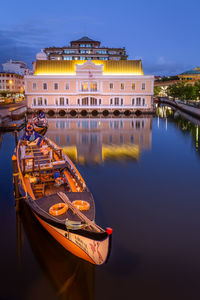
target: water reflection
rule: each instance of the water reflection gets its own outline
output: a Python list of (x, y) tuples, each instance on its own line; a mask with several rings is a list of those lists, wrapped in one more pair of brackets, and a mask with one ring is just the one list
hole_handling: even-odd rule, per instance
[(158, 118), (157, 125), (159, 128), (159, 118), (165, 118), (166, 129), (167, 131), (167, 123), (169, 122), (174, 123), (177, 128), (178, 129), (184, 134), (188, 134), (190, 135), (192, 139), (192, 143), (194, 147), (200, 155), (200, 146), (199, 142), (200, 138), (200, 120), (186, 113), (179, 110), (177, 110), (166, 105), (158, 105), (156, 109), (156, 113)]
[(58, 119), (48, 119), (49, 126), (48, 131), (48, 137), (53, 140), (64, 149), (65, 153), (75, 161), (81, 164), (90, 163), (101, 163), (107, 160), (116, 160), (139, 159), (141, 151), (145, 149), (151, 149), (152, 141), (152, 117), (139, 117), (141, 118), (121, 119), (123, 118), (103, 119)]
[(26, 204), (22, 201), (17, 213), (17, 227), (18, 249), (18, 258), (21, 260), (21, 237), (19, 221), (20, 220), (33, 253), (39, 264), (55, 291), (56, 299), (82, 300), (84, 295), (85, 299), (91, 300), (94, 299), (94, 266), (74, 256), (57, 243), (42, 227), (35, 218)]

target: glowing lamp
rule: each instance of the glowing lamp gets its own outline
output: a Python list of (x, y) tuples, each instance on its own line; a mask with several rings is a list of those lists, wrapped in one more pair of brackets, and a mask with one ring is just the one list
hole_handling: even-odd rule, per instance
[(112, 228), (108, 227), (106, 230), (107, 234), (110, 235), (112, 234), (113, 230)]

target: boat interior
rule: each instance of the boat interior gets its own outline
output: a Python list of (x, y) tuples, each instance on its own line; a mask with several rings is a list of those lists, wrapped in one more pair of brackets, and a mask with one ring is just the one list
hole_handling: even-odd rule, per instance
[[(94, 200), (91, 194), (88, 190), (83, 179), (72, 163), (56, 145), (46, 138), (44, 138), (38, 144), (38, 140), (32, 142), (22, 141), (20, 146), (20, 156), (21, 170), (24, 183), (29, 194), (34, 201), (35, 209), (40, 210), (40, 214), (49, 214), (49, 209), (50, 207), (59, 203), (66, 202), (59, 196), (59, 192), (63, 193), (68, 197), (69, 201), (87, 201), (89, 204), (89, 209), (83, 212), (86, 217), (90, 220), (94, 220), (95, 214)], [(80, 218), (70, 210), (64, 214), (52, 217), (63, 223), (67, 218), (74, 221), (80, 221)]]

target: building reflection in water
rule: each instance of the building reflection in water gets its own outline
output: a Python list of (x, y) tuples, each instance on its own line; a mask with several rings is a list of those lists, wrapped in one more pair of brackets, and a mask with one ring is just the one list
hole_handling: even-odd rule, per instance
[[(33, 215), (29, 208), (23, 200), (18, 207), (17, 214), (18, 223), (21, 222), (30, 246), (34, 255), (45, 275), (49, 280), (52, 287), (54, 288), (56, 299), (81, 300), (83, 299), (94, 300), (95, 296), (95, 269), (94, 265), (80, 259), (64, 249), (63, 247), (58, 244), (40, 224)], [(21, 259), (21, 245), (18, 245), (18, 255), (20, 261)], [(21, 244), (21, 233), (17, 233), (18, 244)], [(22, 226), (18, 225), (18, 229)]]
[(50, 139), (54, 140), (56, 144), (63, 148), (64, 152), (73, 160), (81, 164), (88, 163), (101, 163), (107, 160), (113, 160), (139, 159), (141, 151), (145, 149), (151, 149), (152, 143), (152, 117), (146, 117), (130, 118), (123, 118), (87, 119), (89, 118), (75, 119), (57, 118), (48, 119), (49, 126), (47, 135)]

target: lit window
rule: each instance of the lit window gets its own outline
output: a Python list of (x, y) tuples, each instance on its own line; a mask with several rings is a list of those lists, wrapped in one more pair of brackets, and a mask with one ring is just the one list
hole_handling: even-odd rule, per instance
[(97, 91), (97, 82), (91, 82), (90, 85), (90, 90), (93, 91)]
[(88, 91), (88, 82), (82, 82), (81, 85), (81, 90), (84, 91)]
[(54, 90), (58, 90), (58, 83), (54, 83)]
[(38, 97), (38, 106), (42, 106), (42, 97)]
[(132, 90), (135, 90), (135, 83), (132, 83), (131, 87), (132, 85)]
[(113, 103), (112, 100), (113, 100), (111, 97), (110, 101), (110, 105), (114, 104)]
[(58, 99), (55, 99), (55, 105), (58, 106)]
[(43, 90), (47, 90), (47, 83), (43, 83)]
[(124, 83), (121, 83), (121, 90), (124, 90)]
[(142, 83), (142, 90), (145, 90), (145, 83)]

